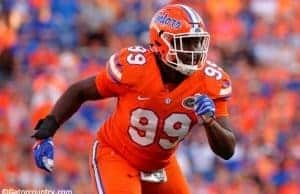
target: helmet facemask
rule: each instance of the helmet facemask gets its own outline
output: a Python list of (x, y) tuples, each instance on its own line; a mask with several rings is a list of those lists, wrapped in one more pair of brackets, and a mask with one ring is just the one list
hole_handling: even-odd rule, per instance
[(195, 71), (201, 68), (201, 64), (205, 62), (209, 46), (209, 34), (206, 32), (198, 32), (188, 33), (174, 34), (166, 32), (163, 32), (161, 35), (162, 40), (166, 43), (169, 48), (168, 52), (166, 55), (166, 59), (167, 65), (182, 73), (182, 74), (189, 75)]

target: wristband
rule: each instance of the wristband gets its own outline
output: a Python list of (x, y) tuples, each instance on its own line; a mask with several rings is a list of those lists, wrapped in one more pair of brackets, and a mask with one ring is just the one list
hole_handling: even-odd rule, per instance
[(53, 115), (49, 115), (44, 118), (45, 119), (40, 119), (38, 123), (34, 129), (38, 131), (31, 137), (35, 137), (37, 139), (43, 139), (54, 136), (55, 133), (59, 127), (59, 123), (57, 122), (55, 117)]

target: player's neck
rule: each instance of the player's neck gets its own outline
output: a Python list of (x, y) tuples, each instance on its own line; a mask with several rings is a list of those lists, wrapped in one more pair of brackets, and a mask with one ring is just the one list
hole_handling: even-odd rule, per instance
[(182, 82), (186, 77), (186, 76), (177, 71), (166, 65), (157, 57), (156, 56), (157, 62), (157, 64), (160, 70), (161, 77), (164, 84), (167, 85), (171, 84), (176, 86)]

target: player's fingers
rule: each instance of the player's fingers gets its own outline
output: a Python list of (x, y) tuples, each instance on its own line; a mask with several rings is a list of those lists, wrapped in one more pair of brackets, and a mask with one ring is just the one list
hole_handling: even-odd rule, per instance
[(200, 105), (200, 109), (202, 109), (208, 106), (211, 106), (211, 102), (207, 101), (206, 101)]
[(54, 151), (53, 147), (54, 145), (52, 141), (47, 141), (47, 144), (45, 148), (45, 154), (44, 155), (48, 158), (53, 159), (54, 155)]
[(201, 101), (207, 97), (204, 95), (200, 95), (202, 96), (197, 96), (195, 100), (196, 104), (200, 102)]
[(36, 165), (40, 168), (43, 168), (42, 157), (41, 149), (36, 149), (34, 152), (34, 157)]
[(210, 107), (206, 107), (202, 109), (201, 108), (201, 112), (199, 109), (198, 113), (197, 111), (198, 115), (203, 115), (209, 113), (209, 115), (214, 114), (215, 110), (215, 108)]
[(46, 171), (51, 172), (53, 171), (54, 164), (54, 160), (45, 156), (42, 157), (43, 166)]
[(195, 112), (202, 112), (203, 110), (204, 109), (208, 107), (212, 107), (210, 102), (207, 101), (201, 104), (197, 105), (195, 110), (197, 111)]

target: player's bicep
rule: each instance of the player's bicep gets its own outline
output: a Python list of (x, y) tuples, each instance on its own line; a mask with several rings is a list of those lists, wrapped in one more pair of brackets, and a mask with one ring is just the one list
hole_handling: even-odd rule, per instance
[(98, 91), (95, 82), (96, 77), (94, 76), (92, 77), (90, 77), (84, 80), (79, 81), (75, 83), (70, 87), (73, 88), (77, 88), (79, 98), (83, 100), (83, 101), (92, 100), (98, 100), (103, 98), (99, 92)]

